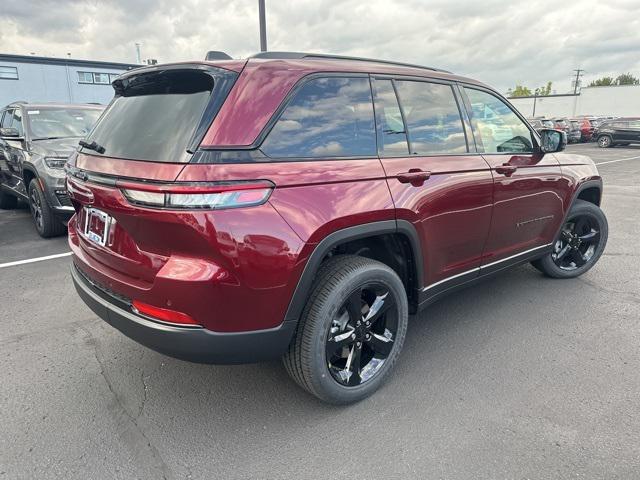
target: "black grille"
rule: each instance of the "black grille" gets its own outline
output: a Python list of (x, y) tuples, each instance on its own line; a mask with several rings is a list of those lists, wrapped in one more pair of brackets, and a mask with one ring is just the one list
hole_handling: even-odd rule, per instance
[(71, 202), (70, 197), (66, 194), (62, 194), (58, 193), (57, 195), (56, 193), (59, 203), (63, 206), (71, 207), (73, 206)]

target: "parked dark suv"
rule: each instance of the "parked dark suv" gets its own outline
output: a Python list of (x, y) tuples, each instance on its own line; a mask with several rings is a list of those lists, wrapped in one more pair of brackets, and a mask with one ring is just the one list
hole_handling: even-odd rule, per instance
[(104, 108), (96, 105), (61, 104), (30, 104), (19, 101), (0, 110), (0, 208), (7, 209), (16, 208), (18, 197), (26, 200), (29, 204), (37, 231), (42, 237), (49, 237), (65, 233), (65, 222), (73, 215), (74, 211), (66, 191), (64, 167), (67, 158), (76, 148), (79, 140), (89, 132)]
[(623, 146), (627, 146), (631, 144), (640, 144), (640, 118), (618, 118), (618, 119), (606, 121), (599, 126), (594, 133), (599, 146), (603, 148), (613, 147), (618, 145)]
[(69, 158), (67, 183), (76, 214), (69, 224), (69, 243), (73, 253), (72, 277), (80, 295), (96, 314), (134, 340), (165, 354), (196, 362), (239, 363), (282, 357), (287, 370), (301, 387), (327, 402), (348, 403), (367, 397), (382, 384), (399, 356), (407, 330), (408, 317), (449, 292), (514, 265), (530, 262), (550, 277), (571, 278), (588, 271), (602, 254), (607, 238), (607, 221), (599, 207), (603, 183), (592, 161), (583, 155), (561, 154), (567, 138), (557, 130), (541, 130), (540, 136), (502, 96), (479, 82), (436, 69), (363, 59), (272, 52), (247, 59), (151, 66), (125, 73), (113, 82), (115, 97), (77, 154)]

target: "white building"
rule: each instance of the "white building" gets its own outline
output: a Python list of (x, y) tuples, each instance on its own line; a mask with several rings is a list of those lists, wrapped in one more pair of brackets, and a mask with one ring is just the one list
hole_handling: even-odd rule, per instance
[(97, 61), (4, 54), (0, 54), (0, 108), (14, 101), (77, 103), (96, 103), (105, 104), (110, 101), (114, 93), (110, 83), (120, 73), (141, 65)]
[(625, 85), (617, 86), (584, 87), (579, 94), (553, 95), (541, 97), (514, 97), (508, 99), (522, 114), (528, 117), (538, 116), (553, 117), (572, 117), (584, 115), (632, 117), (640, 117), (640, 85)]

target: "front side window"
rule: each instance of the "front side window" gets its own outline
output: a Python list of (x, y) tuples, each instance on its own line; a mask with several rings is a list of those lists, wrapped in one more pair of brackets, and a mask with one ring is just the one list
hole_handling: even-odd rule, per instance
[(472, 121), (477, 145), (486, 153), (524, 153), (533, 152), (533, 144), (530, 130), (526, 125), (511, 109), (508, 105), (495, 96), (483, 91), (464, 87), (472, 109)]
[(2, 122), (0, 126), (2, 128), (7, 128), (11, 127), (13, 119), (13, 109), (9, 110), (6, 110), (4, 115), (2, 118)]
[(366, 156), (376, 156), (376, 146), (373, 107), (369, 79), (365, 77), (329, 77), (310, 80), (303, 85), (288, 104), (260, 148), (268, 156), (274, 158), (308, 158)]
[(416, 155), (455, 154), (467, 153), (467, 146), (462, 121), (451, 85), (438, 84), (420, 81), (401, 80), (395, 82), (398, 95), (408, 129), (411, 154)]
[(18, 132), (19, 136), (23, 136), (24, 134), (24, 130), (22, 120), (22, 115), (21, 111), (18, 108), (13, 111), (13, 117), (12, 128), (15, 128)]

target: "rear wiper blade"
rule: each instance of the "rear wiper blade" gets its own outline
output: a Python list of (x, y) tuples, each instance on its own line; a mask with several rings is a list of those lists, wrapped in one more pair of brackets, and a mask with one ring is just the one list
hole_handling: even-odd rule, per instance
[(90, 142), (90, 143), (83, 140), (79, 141), (80, 146), (87, 149), (96, 151), (98, 153), (102, 154), (105, 152), (105, 148), (94, 141)]

